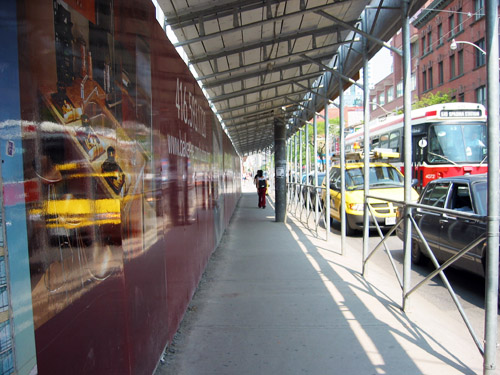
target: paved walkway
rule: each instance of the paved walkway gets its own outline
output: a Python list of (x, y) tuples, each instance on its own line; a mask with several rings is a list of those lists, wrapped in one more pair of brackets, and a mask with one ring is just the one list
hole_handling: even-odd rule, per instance
[(357, 375), (380, 374), (439, 374), (482, 374), (482, 358), (461, 321), (455, 318), (451, 319), (438, 309), (416, 293), (411, 300), (411, 311), (405, 314), (401, 310), (401, 290), (394, 276), (370, 263), (366, 278), (361, 275), (361, 249), (346, 249), (346, 255), (340, 255), (340, 240), (332, 234), (329, 243), (316, 238), (300, 224), (289, 219), (286, 225), (274, 222), (273, 201), (269, 202), (266, 209), (257, 209), (257, 196), (252, 187), (247, 185), (230, 225), (218, 249), (214, 252), (202, 281), (174, 341), (171, 345), (165, 363), (158, 368), (156, 375), (261, 374), (350, 374)]

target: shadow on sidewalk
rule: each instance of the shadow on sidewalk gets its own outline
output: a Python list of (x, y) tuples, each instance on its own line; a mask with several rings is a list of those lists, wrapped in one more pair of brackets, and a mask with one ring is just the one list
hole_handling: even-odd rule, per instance
[(400, 304), (395, 300), (402, 295), (398, 285), (385, 283), (380, 287), (370, 284), (357, 270), (359, 263), (335, 251), (341, 244), (320, 243), (308, 231), (289, 217), (287, 224), (275, 223), (272, 199), (265, 210), (256, 208), (257, 194), (249, 192), (242, 195), (229, 227), (211, 258), (174, 341), (169, 346), (165, 364), (159, 366), (156, 375), (183, 374), (382, 374), (474, 374), (482, 368), (471, 365), (471, 356), (454, 354), (428, 329), (411, 321), (400, 309)]

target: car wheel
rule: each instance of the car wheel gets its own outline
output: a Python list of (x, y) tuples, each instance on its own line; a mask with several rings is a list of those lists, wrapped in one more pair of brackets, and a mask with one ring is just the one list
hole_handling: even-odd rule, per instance
[(424, 264), (426, 260), (425, 256), (420, 249), (420, 247), (417, 241), (413, 239), (411, 249), (411, 260), (413, 264), (420, 265)]
[(346, 235), (349, 236), (353, 236), (355, 233), (357, 229), (351, 226), (348, 219), (347, 221), (346, 219)]

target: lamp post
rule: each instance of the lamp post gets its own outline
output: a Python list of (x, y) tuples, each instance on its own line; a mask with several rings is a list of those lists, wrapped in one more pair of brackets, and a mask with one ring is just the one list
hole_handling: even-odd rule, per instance
[(467, 41), (457, 41), (454, 39), (452, 39), (452, 41), (450, 45), (450, 49), (454, 52), (457, 48), (457, 44), (467, 44), (472, 46), (478, 49), (484, 55), (486, 55), (486, 52), (481, 48), (475, 44)]
[(367, 102), (367, 104), (374, 105), (381, 109), (381, 110), (385, 112), (386, 116), (387, 115), (395, 114), (397, 112), (396, 110), (390, 111), (389, 111), (383, 107), (383, 106), (378, 103), (374, 102)]
[[(485, 57), (486, 55), (486, 51), (485, 51), (477, 45), (473, 43), (466, 41), (457, 41), (454, 39), (452, 39), (452, 41), (450, 45), (450, 49), (454, 52), (457, 48), (457, 44), (467, 44), (472, 46), (479, 50)], [(499, 60), (500, 62), (500, 59)]]

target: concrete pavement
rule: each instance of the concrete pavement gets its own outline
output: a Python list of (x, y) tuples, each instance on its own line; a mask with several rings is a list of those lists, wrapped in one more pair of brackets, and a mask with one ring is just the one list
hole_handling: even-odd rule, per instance
[(369, 265), (366, 277), (361, 276), (361, 249), (346, 248), (345, 255), (341, 255), (339, 237), (331, 235), (328, 242), (317, 238), (303, 225), (289, 217), (286, 224), (274, 222), (273, 201), (269, 202), (266, 209), (257, 209), (257, 195), (253, 186), (247, 184), (229, 227), (213, 256), (174, 341), (169, 348), (165, 363), (159, 366), (155, 375), (248, 374), (406, 374), (482, 374), (482, 358), (458, 314), (451, 316), (420, 296), (418, 290), (411, 298), (408, 313), (401, 312), (401, 289), (394, 276), (374, 263)]

